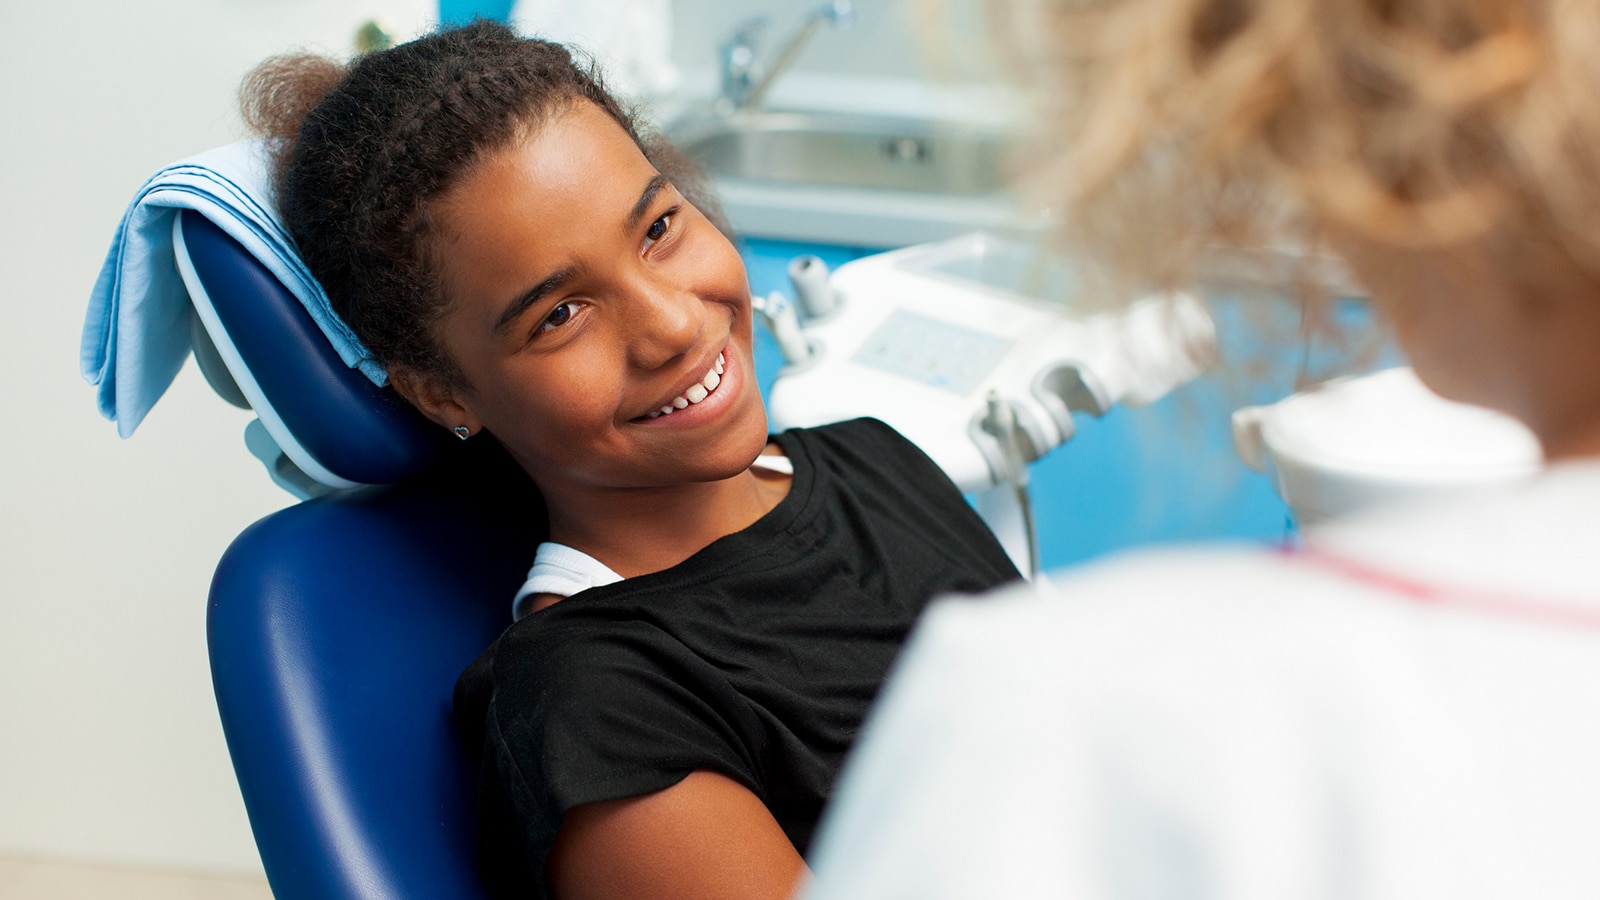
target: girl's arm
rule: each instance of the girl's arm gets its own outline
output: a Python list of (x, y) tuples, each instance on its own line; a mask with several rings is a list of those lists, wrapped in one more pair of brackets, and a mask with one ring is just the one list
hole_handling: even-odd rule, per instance
[(696, 900), (788, 900), (805, 872), (805, 863), (762, 802), (739, 782), (709, 771), (695, 771), (671, 788), (638, 797), (577, 806), (568, 811), (548, 860), (547, 875), (553, 894), (561, 900), (610, 900), (614, 898), (648, 898)]

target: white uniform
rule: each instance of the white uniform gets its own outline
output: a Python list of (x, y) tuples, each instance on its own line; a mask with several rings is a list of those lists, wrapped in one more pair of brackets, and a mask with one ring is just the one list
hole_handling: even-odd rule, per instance
[(1219, 900), (1314, 898), (1600, 898), (1600, 461), (1561, 465), (1514, 489), (1332, 526), (1314, 535), (1317, 552), (1300, 556), (1245, 549), (1147, 552), (1080, 570), (1042, 590), (1018, 590), (989, 602), (942, 601), (915, 634), (844, 776), (812, 856), (816, 878), (806, 898), (1213, 898)]

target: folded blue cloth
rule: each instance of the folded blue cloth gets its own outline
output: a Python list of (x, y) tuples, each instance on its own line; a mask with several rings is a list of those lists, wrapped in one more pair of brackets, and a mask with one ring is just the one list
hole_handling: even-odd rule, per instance
[(189, 297), (176, 266), (172, 237), (173, 218), (179, 209), (194, 209), (223, 229), (263, 263), (304, 306), (343, 360), (381, 386), (388, 381), (385, 370), (333, 311), (326, 294), (302, 262), (273, 205), (269, 155), (263, 140), (248, 140), (212, 150), (161, 169), (140, 188), (121, 221), (90, 298), (82, 340), (81, 361), (85, 379), (97, 388), (100, 413), (117, 423), (120, 436), (129, 436), (171, 383), (190, 352)]

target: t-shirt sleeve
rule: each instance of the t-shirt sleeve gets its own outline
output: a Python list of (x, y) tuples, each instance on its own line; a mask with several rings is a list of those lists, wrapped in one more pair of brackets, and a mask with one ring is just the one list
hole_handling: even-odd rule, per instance
[(670, 787), (695, 770), (710, 770), (732, 777), (763, 797), (758, 727), (723, 676), (672, 639), (642, 623), (617, 623), (602, 629), (514, 629), (501, 639), (488, 665), (466, 675), (492, 684), (492, 693), (482, 711), (479, 799), (499, 808), (498, 815), (485, 815), (486, 842), (521, 861), (516, 865), (544, 891), (543, 866), (566, 811), (578, 805), (644, 795)]

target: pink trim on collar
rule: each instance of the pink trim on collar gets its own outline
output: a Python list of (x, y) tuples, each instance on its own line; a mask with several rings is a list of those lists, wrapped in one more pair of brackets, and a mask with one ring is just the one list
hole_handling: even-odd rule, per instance
[(1544, 600), (1504, 593), (1436, 584), (1393, 572), (1374, 565), (1323, 551), (1306, 548), (1285, 548), (1282, 552), (1286, 558), (1310, 564), (1346, 578), (1376, 587), (1413, 603), (1460, 609), (1490, 615), (1520, 619), (1567, 628), (1600, 631), (1600, 607), (1582, 603)]

